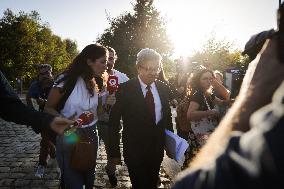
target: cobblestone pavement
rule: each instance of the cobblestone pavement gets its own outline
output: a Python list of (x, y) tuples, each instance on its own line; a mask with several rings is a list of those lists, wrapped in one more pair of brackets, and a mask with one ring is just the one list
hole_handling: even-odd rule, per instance
[[(42, 180), (34, 176), (36, 170), (39, 152), (39, 142), (41, 138), (39, 134), (35, 134), (32, 129), (25, 126), (6, 122), (0, 119), (0, 188), (47, 188), (58, 188), (60, 173), (56, 161), (49, 162), (46, 174)], [(95, 181), (94, 188), (109, 188), (108, 178), (104, 170), (107, 161), (103, 143), (101, 143), (99, 147), (97, 162), (96, 180)], [(131, 185), (126, 165), (118, 166), (117, 174), (118, 176), (118, 188), (130, 188)], [(170, 177), (165, 172), (165, 170), (162, 165), (161, 169), (160, 176), (162, 181), (161, 188), (169, 188), (171, 183)], [(164, 160), (163, 165), (167, 165), (171, 164), (169, 160)]]

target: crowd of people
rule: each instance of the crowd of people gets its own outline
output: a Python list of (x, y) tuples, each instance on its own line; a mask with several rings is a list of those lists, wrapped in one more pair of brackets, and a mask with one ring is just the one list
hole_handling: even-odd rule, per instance
[[(220, 71), (212, 70), (195, 63), (190, 66), (182, 61), (176, 61), (176, 69), (177, 73), (174, 78), (167, 80), (164, 74), (161, 55), (155, 50), (147, 48), (141, 50), (137, 55), (136, 63), (137, 77), (129, 79), (125, 74), (113, 68), (118, 57), (114, 49), (97, 44), (91, 44), (85, 47), (75, 58), (68, 68), (54, 78), (51, 66), (47, 64), (39, 64), (38, 69), (38, 78), (32, 83), (26, 96), (27, 106), (22, 103), (0, 71), (0, 117), (6, 120), (21, 124), (30, 125), (36, 133), (41, 133), (40, 151), (38, 168), (35, 175), (43, 179), (48, 159), (56, 157), (61, 173), (61, 188), (75, 189), (84, 188), (93, 188), (96, 172), (96, 160), (98, 147), (100, 139), (104, 142), (107, 156), (107, 164), (105, 169), (112, 187), (117, 187), (116, 166), (121, 164), (122, 160), (120, 146), (121, 140), (123, 144), (123, 158), (128, 170), (133, 189), (156, 189), (160, 181), (159, 172), (164, 155), (165, 139), (165, 129), (174, 132), (170, 105), (177, 108), (176, 128), (178, 136), (188, 141), (189, 147), (185, 154), (184, 170), (172, 187), (176, 189), (187, 188), (264, 188), (275, 186), (283, 187), (281, 180), (283, 176), (283, 152), (279, 150), (283, 143), (284, 97), (284, 64), (279, 55), (279, 36), (275, 35), (271, 39), (267, 40), (258, 56), (250, 63), (239, 94), (234, 104), (231, 107), (230, 92), (223, 84), (224, 77)], [(37, 111), (35, 104), (39, 107)]]

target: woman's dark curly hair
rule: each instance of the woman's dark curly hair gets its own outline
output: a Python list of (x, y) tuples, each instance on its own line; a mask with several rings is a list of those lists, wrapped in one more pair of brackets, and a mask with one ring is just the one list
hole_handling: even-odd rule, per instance
[(62, 89), (62, 93), (63, 92), (67, 91), (68, 88), (74, 87), (77, 81), (78, 77), (82, 77), (86, 84), (86, 86), (88, 90), (91, 95), (95, 95), (93, 91), (96, 87), (96, 83), (100, 89), (100, 86), (101, 88), (103, 82), (102, 81), (103, 79), (99, 77), (95, 77), (93, 71), (87, 63), (87, 59), (94, 61), (106, 55), (108, 55), (108, 49), (103, 46), (99, 44), (91, 44), (87, 46), (75, 57), (75, 58), (71, 64), (68, 67), (61, 75), (63, 74), (63, 78), (57, 81), (57, 83), (64, 81), (64, 85)]
[(189, 81), (189, 94), (191, 94), (195, 92), (196, 91), (203, 91), (203, 90), (200, 84), (200, 80), (203, 74), (207, 72), (210, 72), (214, 78), (213, 70), (212, 72), (211, 70), (204, 68), (203, 68), (199, 70), (193, 73), (193, 74)]

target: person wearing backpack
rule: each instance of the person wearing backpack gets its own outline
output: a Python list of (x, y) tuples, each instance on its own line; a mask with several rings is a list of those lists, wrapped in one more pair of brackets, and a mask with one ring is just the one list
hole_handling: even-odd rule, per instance
[[(93, 188), (95, 174), (96, 158), (98, 146), (98, 139), (96, 131), (96, 127), (98, 119), (97, 110), (100, 105), (98, 98), (104, 80), (103, 77), (107, 67), (108, 51), (105, 47), (98, 44), (90, 44), (83, 49), (81, 53), (78, 54), (70, 65), (63, 73), (59, 75), (57, 80), (54, 86), (51, 90), (44, 110), (54, 115), (58, 115), (69, 118), (73, 117), (78, 120), (87, 110), (93, 116), (89, 123), (85, 125), (83, 124), (81, 128), (77, 128), (74, 132), (68, 132), (68, 135), (58, 135), (56, 142), (56, 157), (62, 174), (61, 181), (61, 186), (70, 189), (79, 189), (84, 187), (87, 189)], [(84, 157), (75, 163), (86, 163), (91, 166), (84, 170), (80, 170), (74, 167), (74, 156), (81, 155), (76, 152), (85, 149), (80, 149), (80, 145), (84, 147), (84, 143), (92, 153), (87, 155), (92, 155), (93, 159)], [(91, 145), (93, 149), (89, 148)]]
[[(33, 100), (35, 100), (38, 106), (38, 111), (42, 112), (44, 109), (45, 104), (48, 97), (49, 91), (51, 90), (53, 83), (52, 67), (48, 64), (39, 64), (38, 67), (38, 76), (36, 80), (32, 82), (29, 88), (29, 90), (26, 96), (26, 101), (28, 106), (34, 109), (35, 109), (33, 102)], [(47, 168), (47, 163), (49, 159), (48, 156), (50, 156), (50, 158), (55, 159), (55, 147), (54, 145), (55, 141), (50, 140), (50, 138), (49, 134), (46, 130), (42, 130), (41, 133), (40, 151), (39, 158), (39, 162), (37, 170), (35, 174), (36, 177), (43, 178), (45, 170), (46, 166)]]

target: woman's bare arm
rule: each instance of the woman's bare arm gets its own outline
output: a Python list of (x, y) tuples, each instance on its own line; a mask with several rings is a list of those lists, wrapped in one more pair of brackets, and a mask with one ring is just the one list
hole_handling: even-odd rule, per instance
[(60, 114), (56, 109), (57, 106), (59, 102), (63, 95), (64, 94), (60, 92), (60, 88), (56, 87), (53, 87), (50, 92), (45, 106), (44, 111), (51, 114), (56, 116), (60, 116)]
[(187, 119), (190, 121), (198, 121), (202, 119), (202, 118), (206, 118), (212, 116), (218, 116), (218, 112), (214, 110), (200, 111), (198, 109), (200, 106), (197, 102), (193, 101), (191, 101), (187, 112)]
[(230, 98), (231, 92), (227, 89), (226, 89), (222, 83), (218, 82), (216, 78), (214, 78), (212, 82), (213, 87), (215, 91), (223, 97), (225, 101), (228, 101)]
[(273, 39), (266, 42), (261, 52), (254, 61), (250, 64), (246, 74), (241, 88), (240, 93), (235, 102), (215, 131), (211, 135), (205, 146), (202, 149), (190, 166), (193, 169), (207, 166), (214, 162), (216, 158), (224, 149), (230, 135), (234, 131), (246, 132), (250, 129), (249, 124), (249, 120), (252, 113), (271, 102), (272, 96), (274, 92), (284, 79), (284, 64), (279, 62), (277, 58), (277, 39)]

